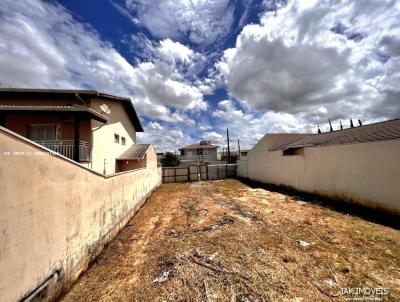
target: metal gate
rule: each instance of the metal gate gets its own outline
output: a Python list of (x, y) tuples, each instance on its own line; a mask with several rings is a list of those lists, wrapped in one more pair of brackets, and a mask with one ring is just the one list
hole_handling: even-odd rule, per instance
[(232, 178), (236, 177), (237, 173), (237, 164), (223, 164), (219, 165), (194, 165), (174, 167), (162, 167), (162, 182), (165, 183), (186, 182), (195, 181), (216, 180), (221, 179)]

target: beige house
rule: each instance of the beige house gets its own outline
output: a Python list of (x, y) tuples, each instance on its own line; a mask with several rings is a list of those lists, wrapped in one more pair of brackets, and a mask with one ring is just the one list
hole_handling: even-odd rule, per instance
[(208, 162), (217, 161), (217, 152), (218, 146), (214, 145), (212, 145), (210, 141), (200, 141), (200, 143), (198, 144), (194, 144), (179, 148), (180, 154), (179, 159), (184, 162), (187, 161)]
[(149, 145), (136, 145), (136, 132), (143, 132), (142, 126), (130, 99), (97, 92), (90, 90), (57, 90), (0, 88), (0, 125), (45, 147), (100, 173), (110, 174), (140, 167), (145, 163), (145, 158)]
[(388, 121), (319, 134), (267, 134), (249, 151), (247, 160), (238, 160), (238, 172), (239, 176), (265, 183), (286, 186), (305, 192), (314, 193), (336, 199), (350, 201), (400, 214), (400, 119)]
[(60, 294), (72, 286), (79, 276), (99, 254), (103, 248), (124, 226), (145, 202), (148, 197), (161, 182), (161, 169), (157, 167), (157, 158), (153, 146), (146, 144), (136, 144), (136, 131), (144, 131), (129, 98), (123, 98), (87, 90), (0, 89), (0, 237), (0, 301), (55, 301)]

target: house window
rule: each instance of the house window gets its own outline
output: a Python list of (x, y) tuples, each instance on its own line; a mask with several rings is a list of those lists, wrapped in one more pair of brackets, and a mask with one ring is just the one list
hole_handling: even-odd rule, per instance
[(292, 148), (284, 150), (283, 149), (283, 154), (282, 154), (283, 156), (300, 155), (304, 155), (304, 149), (303, 147), (299, 147), (297, 148)]
[(58, 133), (60, 128), (59, 126), (58, 128), (56, 124), (30, 124), (29, 127), (28, 135), (29, 139), (33, 140), (34, 141), (53, 141), (57, 139)]
[(120, 136), (118, 134), (114, 134), (114, 141), (115, 143), (119, 143), (120, 141)]
[(125, 137), (121, 137), (121, 144), (124, 145), (126, 144), (126, 140)]

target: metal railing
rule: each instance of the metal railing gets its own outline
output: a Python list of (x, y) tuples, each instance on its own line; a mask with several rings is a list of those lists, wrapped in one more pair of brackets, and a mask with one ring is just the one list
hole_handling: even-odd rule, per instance
[[(49, 149), (62, 155), (71, 159), (74, 159), (74, 145), (75, 145), (73, 140), (47, 140), (43, 141), (37, 141), (35, 142)], [(79, 143), (79, 161), (81, 162), (90, 161), (90, 147), (89, 142), (80, 140)]]
[(208, 155), (178, 155), (178, 158), (181, 160), (189, 160), (193, 161), (200, 160), (206, 160), (208, 159)]

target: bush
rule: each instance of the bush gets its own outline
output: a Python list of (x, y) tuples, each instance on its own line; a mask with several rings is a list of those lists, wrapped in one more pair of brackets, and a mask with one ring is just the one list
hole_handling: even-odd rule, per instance
[(170, 152), (168, 152), (164, 155), (166, 156), (161, 160), (161, 165), (164, 167), (174, 167), (179, 166), (180, 162), (179, 158), (174, 154)]

